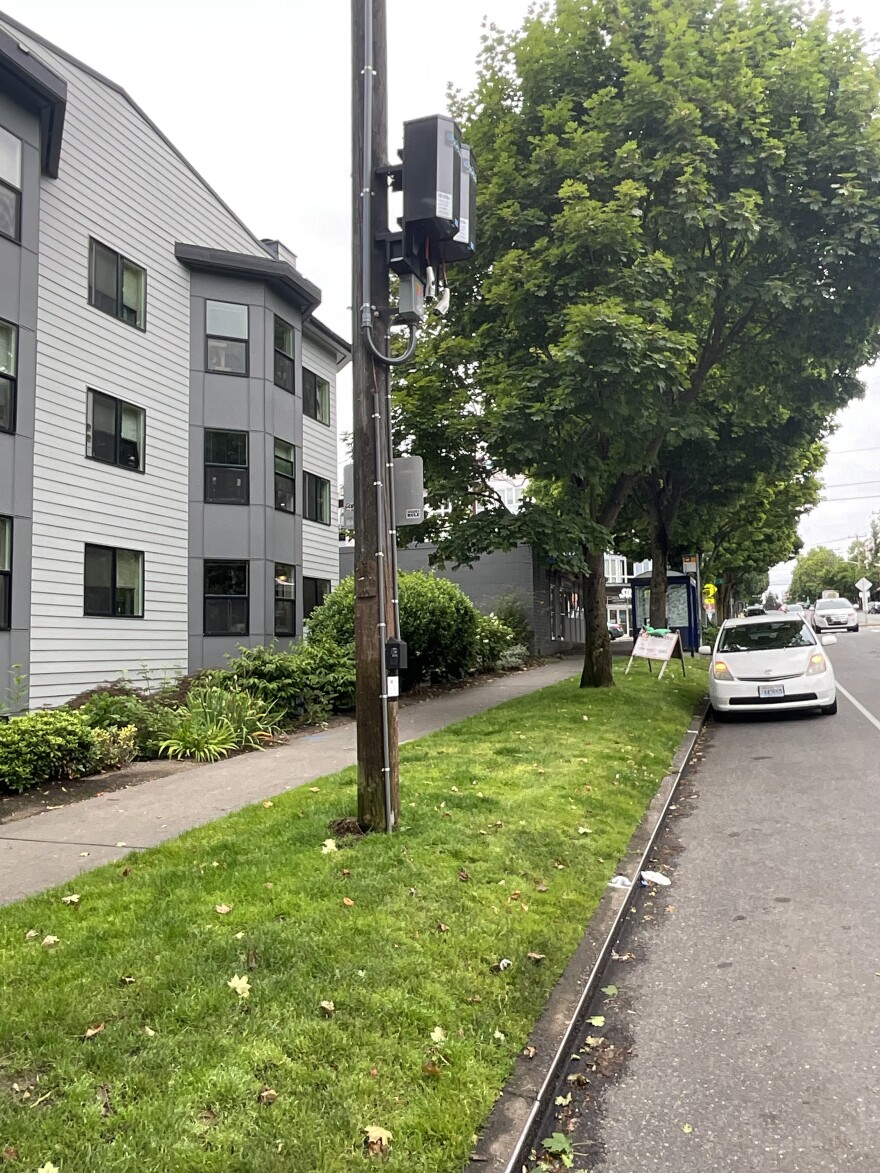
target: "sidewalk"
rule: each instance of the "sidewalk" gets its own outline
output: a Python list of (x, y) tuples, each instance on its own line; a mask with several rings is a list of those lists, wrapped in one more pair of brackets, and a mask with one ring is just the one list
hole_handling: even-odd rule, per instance
[[(353, 721), (324, 731), (297, 736), (281, 747), (205, 766), (0, 825), (0, 904), (6, 904), (63, 882), (133, 851), (149, 848), (252, 803), (273, 796), (356, 763), (356, 729)], [(489, 682), (400, 708), (400, 742), (412, 741), (475, 714), (569, 677), (580, 670), (580, 657), (572, 657), (523, 672), (505, 675)]]

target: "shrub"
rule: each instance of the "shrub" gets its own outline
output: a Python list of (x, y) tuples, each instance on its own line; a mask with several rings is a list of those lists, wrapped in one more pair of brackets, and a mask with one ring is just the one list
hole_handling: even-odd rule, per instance
[(114, 769), (119, 769), (131, 763), (137, 754), (138, 744), (138, 731), (134, 724), (119, 728), (94, 728), (92, 732), (95, 740), (95, 756), (93, 769), (97, 772)]
[(495, 671), (502, 655), (514, 642), (514, 636), (512, 630), (495, 615), (479, 615), (477, 631), (477, 651), (475, 667), (478, 671), (485, 672)]
[(527, 650), (533, 646), (533, 632), (527, 618), (524, 606), (518, 597), (512, 593), (499, 599), (493, 608), (493, 613), (512, 630), (515, 644), (523, 645)]
[(288, 651), (279, 651), (273, 647), (243, 648), (239, 656), (229, 661), (228, 668), (209, 673), (210, 681), (223, 687), (244, 690), (272, 707), (285, 722), (318, 720), (332, 713), (350, 710), (354, 706), (355, 668), (353, 646), (341, 647), (327, 639), (311, 637), (307, 644), (298, 645)]
[(0, 779), (8, 789), (22, 791), (31, 786), (59, 779), (75, 779), (91, 771), (95, 757), (96, 746), (94, 734), (80, 715), (65, 709), (39, 711), (13, 718), (0, 725)]
[(170, 757), (179, 759), (191, 757), (200, 762), (214, 762), (227, 755), (231, 749), (236, 749), (234, 732), (229, 722), (224, 720), (206, 723), (187, 710), (183, 710), (180, 718), (171, 736), (161, 745), (161, 751)]
[(113, 730), (134, 726), (137, 732), (137, 743), (136, 756), (148, 759), (157, 757), (162, 743), (170, 736), (177, 720), (175, 710), (152, 698), (145, 697), (133, 690), (111, 685), (106, 689), (97, 690), (74, 699), (80, 703), (79, 711), (86, 723), (93, 729)]
[(504, 650), (499, 658), (498, 667), (503, 670), (512, 670), (523, 666), (529, 656), (529, 652), (528, 648), (521, 644), (514, 644)]
[(200, 761), (216, 761), (233, 749), (260, 749), (270, 740), (279, 723), (277, 711), (260, 699), (242, 690), (224, 688), (217, 684), (202, 684), (190, 690), (186, 705), (177, 710), (174, 729), (160, 749), (169, 756), (179, 758), (192, 757)]
[[(399, 594), (402, 638), (408, 646), (408, 668), (402, 675), (402, 686), (406, 689), (424, 680), (438, 681), (462, 678), (472, 667), (475, 659), (478, 613), (463, 591), (450, 581), (421, 572), (412, 572), (399, 575)], [(341, 582), (309, 619), (310, 641), (328, 639), (340, 646), (351, 644), (354, 639), (354, 579), (350, 577)]]

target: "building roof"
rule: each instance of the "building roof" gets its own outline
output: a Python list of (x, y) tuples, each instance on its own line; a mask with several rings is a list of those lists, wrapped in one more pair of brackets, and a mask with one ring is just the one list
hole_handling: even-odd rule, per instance
[(337, 368), (342, 369), (351, 360), (351, 344), (313, 316), (303, 321), (303, 329), (305, 333), (332, 347), (335, 353)]
[[(44, 174), (56, 179), (58, 173), (67, 97), (67, 85), (65, 81), (30, 53), (28, 48), (0, 29), (0, 84), (16, 101), (39, 114), (41, 126), (41, 167)], [(0, 19), (5, 19), (0, 12)]]

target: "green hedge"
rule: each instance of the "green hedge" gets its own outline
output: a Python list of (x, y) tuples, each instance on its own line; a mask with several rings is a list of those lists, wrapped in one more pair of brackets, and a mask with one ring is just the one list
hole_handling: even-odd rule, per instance
[[(423, 681), (443, 681), (459, 679), (480, 665), (480, 652), (478, 641), (479, 614), (462, 590), (450, 581), (421, 572), (404, 572), (399, 575), (399, 601), (402, 638), (408, 647), (408, 669), (400, 675), (402, 687), (406, 690)], [(329, 640), (343, 647), (354, 642), (354, 579), (350, 577), (342, 581), (321, 606), (309, 618), (309, 639)]]
[(9, 790), (22, 791), (32, 786), (61, 779), (74, 779), (89, 773), (94, 767), (97, 757), (96, 738), (80, 714), (64, 709), (39, 711), (13, 718), (0, 725), (0, 779)]
[(273, 707), (286, 724), (323, 720), (332, 713), (348, 711), (354, 707), (355, 679), (354, 645), (341, 646), (326, 638), (317, 638), (311, 632), (309, 642), (283, 652), (271, 647), (260, 646), (241, 650), (240, 656), (230, 660), (226, 669), (211, 671), (208, 675), (211, 683), (221, 687), (245, 690)]

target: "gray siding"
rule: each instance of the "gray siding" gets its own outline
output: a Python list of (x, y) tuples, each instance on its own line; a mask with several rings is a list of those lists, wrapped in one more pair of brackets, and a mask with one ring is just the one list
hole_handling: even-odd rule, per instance
[(13, 676), (30, 674), (31, 547), (32, 543), (34, 432), (40, 209), (40, 131), (38, 118), (0, 93), (0, 125), (23, 141), (21, 220), (20, 244), (0, 236), (0, 318), (18, 326), (16, 434), (0, 433), (0, 515), (13, 518), (12, 585), (12, 619), (10, 631), (0, 631), (0, 703), (4, 701)]
[[(293, 565), (296, 578), (296, 633), (302, 630), (301, 578), (302, 566), (302, 504), (303, 430), (300, 362), (296, 361), (295, 395), (274, 385), (274, 314), (281, 316), (295, 329), (297, 360), (301, 351), (301, 314), (259, 283), (194, 272), (191, 279), (189, 542), (189, 671), (220, 665), (242, 645), (251, 647), (274, 642), (274, 569), (276, 562)], [(205, 559), (241, 560), (249, 562), (249, 634), (245, 636), (204, 635), (203, 563)], [(249, 505), (231, 505), (204, 502), (204, 433), (210, 428), (249, 432)], [(249, 306), (249, 376), (245, 377), (207, 372), (205, 346), (206, 300), (233, 302)], [(287, 514), (274, 508), (274, 438), (293, 444), (296, 453), (297, 485), (296, 515)], [(287, 643), (290, 637), (278, 637), (278, 643)]]

